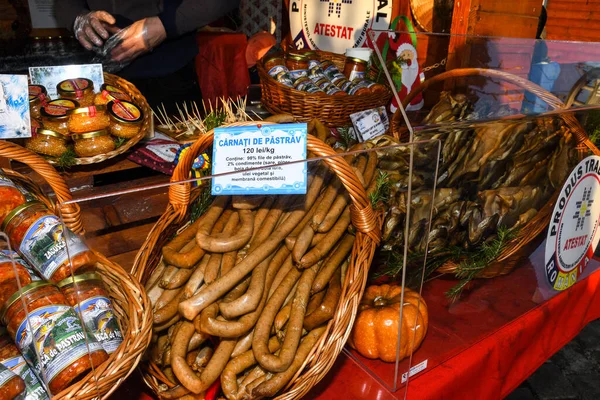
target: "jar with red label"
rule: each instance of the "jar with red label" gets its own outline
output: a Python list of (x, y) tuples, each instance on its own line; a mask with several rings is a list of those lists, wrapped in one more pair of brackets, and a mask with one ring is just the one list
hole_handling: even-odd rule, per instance
[(100, 92), (95, 95), (94, 102), (95, 105), (107, 105), (111, 101), (115, 100), (115, 99), (123, 101), (132, 101), (131, 97), (122, 89), (116, 86), (107, 84), (102, 84)]
[(58, 133), (65, 135), (65, 136), (69, 134), (68, 127), (68, 122), (69, 118), (68, 111), (81, 107), (79, 103), (75, 101), (67, 99), (57, 99), (48, 102), (46, 106), (42, 107), (41, 111), (42, 123), (45, 128)]
[(49, 396), (39, 380), (25, 360), (15, 345), (12, 339), (6, 335), (6, 331), (5, 328), (0, 338), (0, 364), (10, 370), (24, 381), (25, 389), (25, 400), (49, 400)]
[(93, 369), (108, 359), (108, 355), (93, 335), (86, 334), (77, 314), (57, 287), (51, 283), (40, 281), (26, 286), (12, 296), (2, 310), (2, 320), (23, 356), (32, 367), (35, 373), (45, 381), (51, 395), (56, 394), (82, 378)]
[(88, 332), (94, 335), (96, 339), (102, 346), (109, 355), (115, 352), (123, 340), (122, 333), (108, 293), (101, 278), (97, 273), (93, 272), (69, 277), (58, 283), (58, 286), (65, 296), (68, 302), (81, 317)]
[(289, 74), (293, 82), (297, 82), (298, 78), (303, 77), (308, 75), (308, 69), (309, 65), (308, 58), (301, 54), (293, 53), (288, 53), (286, 60), (286, 66), (289, 70)]
[(74, 100), (78, 102), (83, 107), (93, 105), (94, 101), (94, 87), (93, 83), (90, 79), (82, 78), (77, 78), (75, 79), (69, 79), (61, 81), (57, 85), (57, 92), (60, 98)]
[(141, 109), (133, 103), (126, 101), (111, 101), (107, 106), (110, 119), (110, 124), (109, 133), (115, 136), (127, 139), (134, 137), (139, 133), (143, 122), (144, 115)]
[(346, 57), (343, 74), (351, 81), (353, 81), (356, 79), (364, 79), (365, 77), (368, 65), (366, 61), (358, 58)]
[(102, 154), (105, 154), (114, 150), (115, 148), (115, 142), (106, 129), (102, 130), (77, 134), (73, 135), (75, 153), (80, 157), (91, 157)]
[(7, 234), (12, 244), (20, 255), (35, 269), (42, 278), (52, 282), (58, 282), (69, 276), (76, 271), (84, 272), (94, 269), (97, 258), (80, 237), (72, 232), (62, 224), (58, 217), (50, 212), (41, 202), (32, 201), (19, 206), (9, 213), (2, 225), (1, 230)]
[(95, 106), (81, 107), (68, 112), (69, 116), (68, 127), (69, 132), (73, 134), (102, 130), (108, 128), (110, 124), (110, 119), (106, 111), (106, 106), (101, 105)]
[(277, 55), (266, 60), (264, 65), (269, 75), (284, 85), (289, 87), (293, 87), (293, 82), (288, 69), (285, 64), (285, 60), (282, 55)]
[(32, 135), (32, 137), (25, 140), (25, 147), (35, 152), (53, 157), (59, 157), (68, 150), (67, 143), (68, 137), (60, 133), (47, 129), (38, 129), (36, 133)]

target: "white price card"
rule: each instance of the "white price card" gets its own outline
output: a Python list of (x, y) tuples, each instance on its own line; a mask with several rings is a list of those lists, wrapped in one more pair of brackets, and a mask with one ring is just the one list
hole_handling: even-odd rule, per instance
[[(219, 195), (293, 194), (305, 194), (307, 185), (307, 163), (297, 163), (289, 165), (279, 165), (294, 161), (305, 160), (307, 148), (307, 127), (306, 123), (261, 125), (253, 126), (216, 128), (214, 132), (212, 174), (216, 175), (223, 174), (212, 179), (212, 195)], [(226, 174), (235, 171), (239, 173)]]
[(22, 138), (31, 137), (31, 129), (29, 111), (29, 95), (27, 79), (27, 75), (0, 75), (0, 139)]

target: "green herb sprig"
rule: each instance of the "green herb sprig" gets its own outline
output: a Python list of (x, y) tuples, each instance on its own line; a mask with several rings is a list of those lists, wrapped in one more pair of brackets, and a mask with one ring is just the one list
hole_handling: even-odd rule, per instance
[(56, 159), (56, 165), (60, 168), (64, 170), (69, 168), (76, 164), (76, 161), (77, 155), (73, 149), (73, 148), (69, 147), (66, 152), (64, 152), (61, 156)]
[(386, 172), (379, 170), (378, 174), (376, 177), (375, 189), (369, 194), (369, 198), (372, 206), (374, 209), (381, 202), (385, 203), (389, 201), (390, 196), (391, 184), (388, 174)]

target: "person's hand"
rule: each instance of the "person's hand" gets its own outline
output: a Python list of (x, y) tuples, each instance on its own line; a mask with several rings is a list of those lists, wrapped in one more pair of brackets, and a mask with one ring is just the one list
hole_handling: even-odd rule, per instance
[(166, 39), (166, 32), (162, 23), (158, 17), (150, 17), (135, 22), (131, 25), (117, 33), (115, 39), (119, 39), (119, 43), (111, 52), (111, 60), (118, 62), (129, 62), (143, 54), (151, 51)]
[(114, 25), (116, 21), (112, 15), (105, 11), (94, 11), (81, 15), (77, 17), (74, 23), (74, 34), (78, 41), (88, 50), (92, 50), (94, 46), (101, 47), (106, 39), (112, 34), (118, 32), (119, 28)]

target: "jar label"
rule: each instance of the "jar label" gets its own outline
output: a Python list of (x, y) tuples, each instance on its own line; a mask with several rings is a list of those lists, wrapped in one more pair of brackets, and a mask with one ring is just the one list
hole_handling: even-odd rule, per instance
[(26, 387), (26, 395), (24, 400), (44, 400), (49, 399), (47, 392), (38, 378), (22, 356), (11, 357), (1, 361), (1, 364), (10, 369), (15, 374), (22, 378)]
[(365, 72), (363, 71), (359, 71), (353, 70), (350, 74), (349, 80), (352, 81), (353, 81), (356, 79), (365, 79)]
[(112, 110), (116, 116), (124, 120), (129, 121), (134, 121), (140, 118), (141, 112), (138, 107), (131, 103), (127, 103), (118, 101), (120, 102), (115, 102), (112, 106)]
[(120, 88), (112, 85), (107, 85), (109, 84), (105, 85), (104, 84), (104, 89), (114, 95), (115, 93), (124, 94), (126, 93)]
[(317, 60), (309, 60), (308, 64), (309, 66), (309, 70), (311, 70), (315, 68), (321, 68), (321, 63)]
[(44, 279), (49, 280), (56, 270), (64, 263), (69, 261), (69, 255), (72, 259), (79, 254), (89, 250), (88, 248), (79, 237), (68, 230), (66, 236), (64, 229), (57, 216), (52, 215), (48, 215), (40, 218), (31, 225), (25, 234), (19, 248), (20, 252), (23, 256), (38, 272)]
[(1, 365), (0, 366), (0, 387), (4, 386), (9, 380), (15, 377), (15, 374), (9, 369)]
[(308, 75), (308, 71), (304, 69), (300, 69), (298, 70), (291, 70), (289, 73), (290, 76), (293, 81), (295, 81), (301, 77), (309, 76)]
[(70, 79), (60, 82), (59, 87), (61, 90), (75, 92), (81, 91), (87, 89), (89, 85), (89, 81), (85, 79), (81, 78), (76, 78), (78, 79)]
[(284, 71), (281, 71), (276, 77), (277, 80), (281, 83), (289, 87), (294, 87), (293, 82), (290, 77), (288, 73)]
[(26, 318), (22, 321), (16, 332), (15, 341), (24, 358), (33, 366), (35, 372), (44, 378), (46, 382), (50, 382), (66, 368), (82, 357), (88, 354), (88, 344), (90, 352), (100, 351), (103, 347), (90, 335), (86, 337), (79, 319), (74, 309), (65, 305), (53, 305), (41, 307), (29, 313), (29, 324)]
[(106, 100), (115, 100), (113, 99), (129, 101), (130, 99), (128, 95), (124, 93), (120, 92), (111, 91), (107, 89), (101, 92), (102, 97)]
[(41, 279), (29, 264), (19, 256), (16, 252), (9, 250), (0, 250), (0, 264), (7, 262), (12, 263), (13, 259), (15, 264), (18, 264), (25, 268), (29, 274), (32, 281), (40, 281)]
[(277, 65), (273, 67), (268, 71), (268, 73), (269, 75), (275, 78), (276, 78), (279, 73), (284, 72), (289, 72), (289, 71), (285, 66), (281, 65)]
[(80, 312), (86, 328), (90, 333), (94, 335), (97, 340), (108, 354), (115, 352), (123, 340), (121, 331), (115, 314), (114, 313), (110, 299), (103, 296), (95, 296), (79, 303), (79, 305), (74, 307), (76, 312)]
[(57, 99), (59, 100), (54, 100), (46, 105), (44, 109), (47, 114), (55, 116), (62, 116), (66, 115), (67, 111), (76, 108), (73, 102), (69, 100), (63, 99)]
[(298, 79), (294, 84), (295, 88), (300, 91), (304, 91), (310, 93), (315, 93), (321, 91), (311, 80), (305, 77)]

